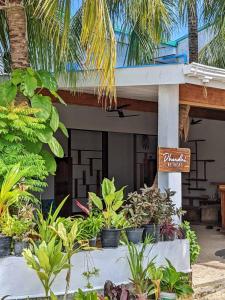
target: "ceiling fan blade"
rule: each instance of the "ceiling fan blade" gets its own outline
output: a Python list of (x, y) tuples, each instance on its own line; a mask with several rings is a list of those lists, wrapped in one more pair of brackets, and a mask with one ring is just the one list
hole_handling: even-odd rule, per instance
[(121, 105), (117, 106), (117, 109), (122, 109), (126, 107), (129, 107), (131, 105), (129, 104), (123, 104), (125, 105)]
[(124, 115), (124, 118), (131, 117), (141, 116), (139, 114), (135, 114), (133, 115)]

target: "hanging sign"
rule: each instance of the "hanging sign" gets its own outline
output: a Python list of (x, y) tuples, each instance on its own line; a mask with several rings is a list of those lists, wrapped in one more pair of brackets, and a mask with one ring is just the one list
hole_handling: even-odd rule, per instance
[(190, 149), (186, 148), (160, 148), (162, 147), (158, 148), (158, 171), (161, 172), (190, 172), (190, 159), (191, 153)]

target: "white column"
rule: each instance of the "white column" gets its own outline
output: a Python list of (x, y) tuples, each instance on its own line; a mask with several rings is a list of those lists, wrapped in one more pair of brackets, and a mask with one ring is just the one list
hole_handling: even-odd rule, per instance
[[(166, 147), (175, 148), (179, 147), (179, 85), (159, 85), (158, 110), (158, 147)], [(161, 190), (168, 188), (177, 192), (173, 198), (175, 204), (178, 209), (182, 206), (182, 196), (181, 192), (182, 190), (181, 173), (170, 173), (158, 172), (158, 185)], [(178, 222), (178, 218), (174, 221)]]

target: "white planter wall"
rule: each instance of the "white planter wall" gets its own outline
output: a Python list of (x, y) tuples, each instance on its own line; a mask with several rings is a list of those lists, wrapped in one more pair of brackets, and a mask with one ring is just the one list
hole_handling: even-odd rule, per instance
[[(23, 257), (16, 257), (13, 256), (0, 259), (0, 298), (5, 295), (11, 295), (6, 299), (24, 299), (44, 296), (43, 288), (39, 281), (35, 272), (27, 266)], [(110, 280), (117, 284), (126, 283), (129, 281), (130, 275), (129, 269), (126, 257), (127, 255), (127, 246), (122, 246), (116, 249), (112, 249), (96, 250), (91, 252), (91, 258), (94, 262), (94, 266), (100, 270), (99, 276), (93, 278), (92, 282), (95, 289), (99, 289), (103, 288), (105, 281)], [(156, 257), (155, 261), (157, 265), (165, 265), (165, 258), (169, 259), (178, 271), (188, 272), (190, 271), (189, 244), (187, 240), (176, 240), (172, 242), (161, 242), (148, 246), (146, 253), (146, 261)], [(85, 264), (86, 258), (89, 252), (79, 252), (73, 256), (72, 261), (73, 266), (72, 273), (70, 291), (71, 293), (75, 292), (78, 288), (85, 289), (86, 282), (81, 273), (88, 270), (84, 268)], [(54, 293), (58, 295), (62, 295), (65, 289), (65, 270), (58, 275), (53, 288)]]

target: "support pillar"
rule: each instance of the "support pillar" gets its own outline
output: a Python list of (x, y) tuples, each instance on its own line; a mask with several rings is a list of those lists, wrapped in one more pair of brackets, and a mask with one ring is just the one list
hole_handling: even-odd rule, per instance
[[(164, 147), (175, 148), (179, 147), (179, 85), (159, 85), (158, 110), (158, 147)], [(177, 208), (180, 208), (182, 205), (182, 188), (181, 173), (170, 173), (158, 172), (158, 187), (162, 190), (169, 188), (177, 193), (175, 195), (173, 198), (174, 203), (175, 203)], [(179, 221), (177, 217), (174, 221), (178, 223)]]

